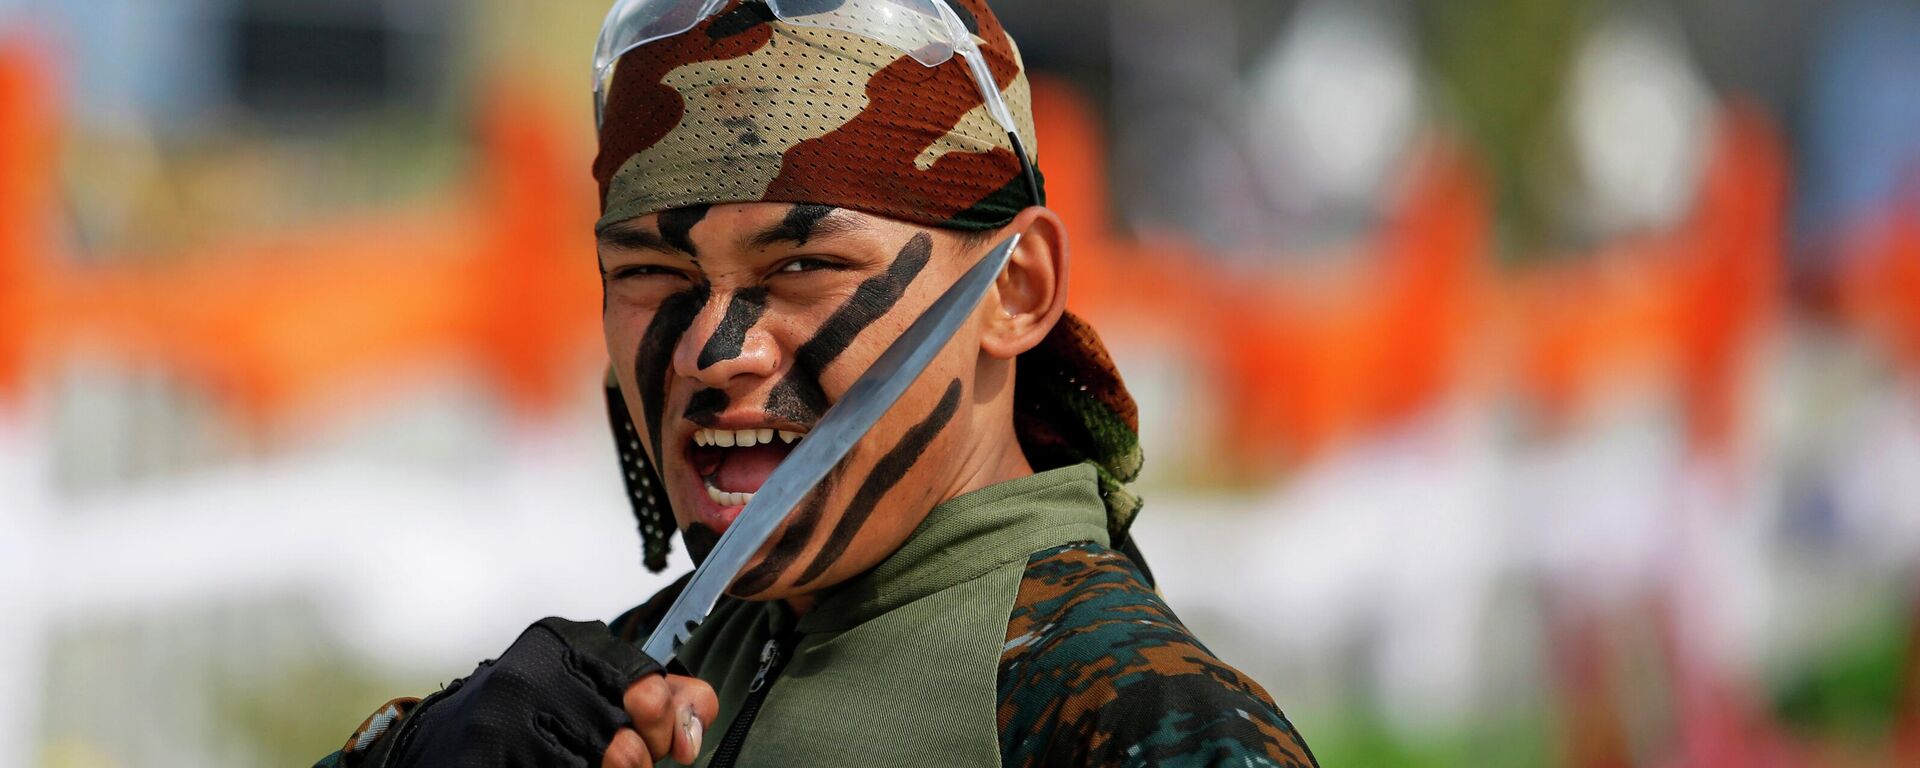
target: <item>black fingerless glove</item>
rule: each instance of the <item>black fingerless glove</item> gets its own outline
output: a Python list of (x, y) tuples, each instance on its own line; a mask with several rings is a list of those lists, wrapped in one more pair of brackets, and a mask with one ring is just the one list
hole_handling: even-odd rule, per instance
[(631, 722), (621, 703), (625, 689), (645, 675), (660, 672), (662, 667), (633, 645), (616, 638), (603, 623), (546, 618), (528, 628), (499, 659), (481, 663), (472, 674), (422, 701), (370, 755), (366, 764), (388, 768), (530, 768), (534, 766), (598, 766), (614, 733)]

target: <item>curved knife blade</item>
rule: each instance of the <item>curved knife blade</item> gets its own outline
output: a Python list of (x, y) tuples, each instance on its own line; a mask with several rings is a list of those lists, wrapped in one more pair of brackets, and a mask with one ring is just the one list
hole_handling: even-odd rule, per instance
[(673, 658), (682, 644), (775, 529), (826, 474), (838, 463), (907, 389), (968, 318), (1007, 263), (1021, 236), (1016, 233), (982, 258), (948, 289), (866, 370), (777, 467), (728, 528), (644, 644), (643, 651), (663, 665)]

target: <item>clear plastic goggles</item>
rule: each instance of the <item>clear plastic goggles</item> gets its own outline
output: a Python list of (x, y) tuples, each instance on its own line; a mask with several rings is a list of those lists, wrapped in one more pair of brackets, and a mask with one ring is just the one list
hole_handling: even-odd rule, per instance
[[(1033, 204), (1040, 204), (1035, 174), (1011, 114), (971, 33), (945, 0), (745, 0), (766, 4), (776, 17), (789, 24), (830, 29), (866, 37), (898, 49), (926, 67), (939, 66), (958, 54), (965, 62), (991, 116), (1007, 132), (1022, 165)], [(593, 87), (596, 131), (602, 124), (607, 93), (616, 63), (622, 55), (642, 45), (686, 32), (724, 7), (728, 0), (616, 0), (603, 24), (594, 53)]]

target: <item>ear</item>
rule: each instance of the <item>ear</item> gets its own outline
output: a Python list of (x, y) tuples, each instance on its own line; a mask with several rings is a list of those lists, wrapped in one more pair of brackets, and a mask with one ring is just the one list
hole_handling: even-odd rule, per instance
[(1064, 226), (1057, 214), (1047, 208), (1037, 206), (1028, 208), (999, 232), (999, 240), (1018, 232), (1022, 236), (1007, 266), (983, 304), (987, 309), (981, 341), (981, 352), (997, 359), (1010, 360), (1038, 345), (1052, 329), (1065, 310), (1069, 266), (1068, 247)]

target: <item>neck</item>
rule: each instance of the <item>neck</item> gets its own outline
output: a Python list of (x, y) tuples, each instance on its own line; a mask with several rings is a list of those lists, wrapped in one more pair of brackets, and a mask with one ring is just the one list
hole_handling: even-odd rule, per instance
[(1013, 389), (1015, 364), (1013, 360), (998, 360), (982, 355), (974, 388), (976, 393), (992, 393), (975, 407), (975, 439), (966, 456), (969, 469), (956, 478), (957, 484), (949, 489), (946, 499), (1003, 482), (1033, 475), (1034, 471), (1021, 449), (1014, 423)]
[(1016, 435), (1009, 429), (1005, 435), (991, 443), (993, 449), (988, 461), (978, 463), (974, 471), (967, 476), (957, 490), (947, 497), (951, 498), (999, 483), (1032, 475), (1034, 471), (1021, 450)]
[[(950, 460), (963, 468), (952, 479), (945, 492), (936, 498), (935, 505), (968, 493), (1000, 483), (1033, 475), (1034, 471), (1021, 448), (1014, 425), (1012, 399), (1013, 361), (993, 361), (983, 357), (983, 375), (976, 382), (976, 389), (994, 392), (998, 395), (972, 408), (975, 424), (993, 425), (971, 432), (975, 437)], [(806, 615), (817, 602), (815, 594), (804, 594), (783, 599), (795, 615)]]
[[(1006, 432), (993, 440), (983, 441), (978, 445), (980, 459), (966, 462), (971, 468), (957, 478), (951, 491), (943, 496), (937, 504), (992, 485), (1032, 475), (1034, 471), (1021, 450), (1009, 418)], [(796, 616), (805, 616), (817, 602), (816, 595), (806, 594), (783, 599)]]

